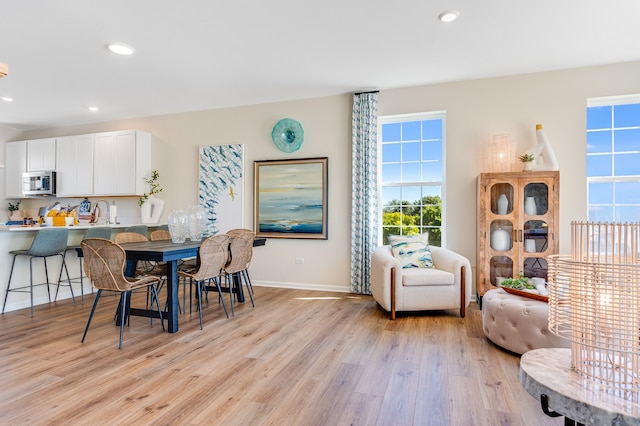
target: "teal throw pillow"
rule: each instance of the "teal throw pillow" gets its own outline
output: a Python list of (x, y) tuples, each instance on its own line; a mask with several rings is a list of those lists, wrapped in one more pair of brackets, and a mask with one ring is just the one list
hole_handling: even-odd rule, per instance
[(388, 237), (393, 255), (400, 261), (403, 268), (435, 268), (432, 258), (428, 243), (428, 239), (426, 234), (411, 236), (404, 236), (392, 235)]

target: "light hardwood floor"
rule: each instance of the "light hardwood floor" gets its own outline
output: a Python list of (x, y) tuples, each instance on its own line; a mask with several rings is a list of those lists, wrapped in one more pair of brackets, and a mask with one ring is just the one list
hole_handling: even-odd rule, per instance
[(392, 322), (369, 296), (256, 287), (256, 308), (249, 303), (239, 304), (234, 318), (226, 319), (221, 308), (213, 301), (204, 308), (204, 331), (200, 331), (197, 312), (180, 315), (180, 331), (175, 334), (163, 333), (157, 319), (150, 328), (148, 319), (134, 317), (125, 331), (123, 349), (118, 351), (118, 330), (113, 321), (116, 299), (102, 298), (85, 344), (79, 343), (92, 303), (92, 296), (75, 308), (69, 300), (36, 307), (35, 318), (30, 318), (28, 309), (0, 315), (0, 424), (45, 424), (318, 425), (527, 425), (564, 424), (560, 418), (552, 419), (543, 414), (537, 401), (524, 391), (518, 381), (519, 357), (496, 348), (482, 333), (480, 311), (474, 302), (463, 319), (449, 311), (410, 316), (401, 315)]

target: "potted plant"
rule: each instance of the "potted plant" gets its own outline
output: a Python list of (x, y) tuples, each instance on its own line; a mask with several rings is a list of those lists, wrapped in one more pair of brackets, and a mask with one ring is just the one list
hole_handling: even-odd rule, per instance
[[(15, 212), (19, 212), (20, 204), (21, 204), (21, 200), (17, 200), (19, 201), (13, 202), (9, 201), (8, 203), (9, 219), (13, 219), (11, 218), (20, 214)], [(20, 218), (16, 218), (16, 220), (22, 219)]]
[(526, 153), (521, 155), (517, 158), (523, 163), (523, 170), (528, 171), (532, 170), (533, 164), (533, 162), (535, 158), (535, 155)]
[(144, 193), (139, 199), (138, 203), (141, 208), (141, 219), (143, 224), (153, 224), (158, 223), (164, 208), (164, 201), (155, 197), (155, 195), (163, 191), (163, 190), (158, 181), (159, 179), (159, 174), (158, 170), (153, 170), (150, 177), (143, 180), (149, 185), (149, 193)]
[(150, 196), (153, 196), (158, 193), (164, 191), (158, 182), (159, 178), (159, 174), (158, 170), (153, 170), (149, 178), (144, 178), (145, 183), (149, 185), (150, 189), (149, 194), (145, 193), (140, 197), (138, 203), (140, 207), (148, 200)]

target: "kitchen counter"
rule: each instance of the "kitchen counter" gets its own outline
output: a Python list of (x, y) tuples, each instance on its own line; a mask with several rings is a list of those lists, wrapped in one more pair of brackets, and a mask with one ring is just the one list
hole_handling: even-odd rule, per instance
[[(0, 228), (0, 296), (3, 301), (13, 258), (9, 251), (29, 248), (37, 231), (44, 229), (61, 227), (33, 225), (35, 226), (7, 225), (2, 224)], [(111, 226), (113, 235), (123, 231), (130, 226), (137, 225), (133, 223), (108, 225), (86, 224), (66, 226), (69, 231), (68, 246), (79, 245), (87, 229), (97, 226)], [(29, 259), (23, 256), (19, 256), (16, 261), (12, 282), (24, 285), (29, 283)], [(28, 293), (11, 292), (6, 307), (6, 312), (29, 307), (30, 303)], [(79, 264), (75, 250), (68, 252), (66, 257), (70, 275), (74, 277), (79, 276)], [(47, 260), (50, 273), (50, 282), (57, 282), (62, 259), (53, 257)], [(47, 292), (43, 286), (34, 289), (34, 305), (36, 309), (35, 315), (38, 315), (37, 305), (49, 303)], [(46, 282), (41, 259), (34, 259), (34, 283)], [(68, 286), (60, 288), (59, 300), (72, 297)], [(88, 280), (84, 280), (85, 294), (90, 293), (91, 289)], [(73, 292), (80, 294), (79, 284), (75, 283)], [(162, 224), (146, 225), (151, 229), (156, 228)], [(51, 286), (52, 295), (55, 292), (55, 287)], [(75, 299), (79, 304), (79, 297)]]
[[(54, 228), (53, 226), (39, 225), (26, 226), (20, 225), (0, 225), (0, 231), (18, 232), (33, 231), (37, 231), (41, 229)], [(86, 224), (82, 223), (78, 225), (65, 226), (64, 228), (68, 228), (70, 231), (77, 230), (86, 230), (93, 227), (100, 226), (109, 226), (113, 229), (123, 229), (129, 227), (129, 226), (142, 225), (133, 223), (127, 224), (100, 224)], [(150, 225), (146, 225), (150, 228), (154, 228), (162, 225), (160, 224), (154, 224)], [(61, 228), (56, 226), (55, 228)]]

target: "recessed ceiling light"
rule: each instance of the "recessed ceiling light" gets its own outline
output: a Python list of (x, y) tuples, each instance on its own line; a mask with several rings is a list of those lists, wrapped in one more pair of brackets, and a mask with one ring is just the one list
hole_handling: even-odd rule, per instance
[(130, 55), (135, 51), (132, 47), (125, 44), (119, 43), (112, 43), (107, 45), (107, 47), (111, 52), (122, 55)]
[(99, 108), (96, 106), (89, 106), (88, 108), (90, 111), (95, 112), (99, 111)]
[(447, 11), (443, 12), (438, 15), (438, 18), (441, 22), (446, 23), (452, 22), (456, 20), (460, 14), (459, 11), (453, 10), (451, 11)]
[(7, 102), (12, 102), (14, 99), (10, 97), (0, 97), (0, 100)]

